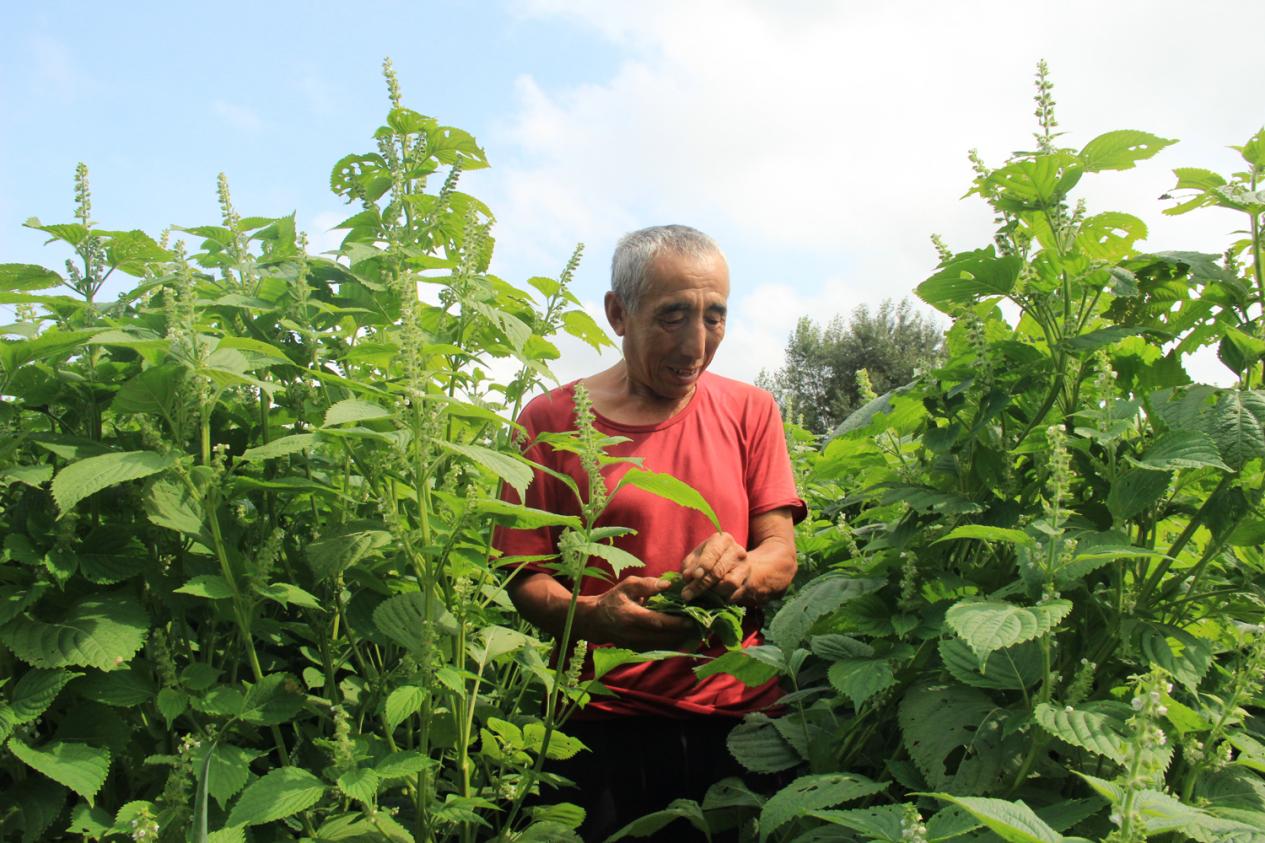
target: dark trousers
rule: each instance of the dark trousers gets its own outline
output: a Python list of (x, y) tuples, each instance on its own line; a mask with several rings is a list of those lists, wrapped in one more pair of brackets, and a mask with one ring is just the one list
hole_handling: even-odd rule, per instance
[[(737, 721), (726, 717), (703, 717), (681, 720), (646, 717), (617, 717), (601, 720), (572, 720), (562, 730), (580, 739), (590, 750), (549, 768), (577, 783), (575, 789), (557, 791), (557, 800), (575, 802), (586, 810), (586, 820), (579, 832), (586, 843), (598, 843), (639, 817), (665, 808), (675, 799), (691, 799), (701, 804), (708, 787), (725, 777), (742, 775), (742, 768), (728, 751), (724, 740)], [(652, 837), (635, 839), (681, 843), (705, 838), (685, 819), (676, 819)]]

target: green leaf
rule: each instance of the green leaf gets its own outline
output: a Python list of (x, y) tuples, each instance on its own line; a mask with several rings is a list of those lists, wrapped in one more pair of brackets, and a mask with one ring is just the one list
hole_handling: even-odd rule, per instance
[(562, 313), (562, 324), (567, 333), (583, 341), (600, 353), (603, 347), (614, 345), (607, 334), (587, 312), (578, 309)]
[(306, 770), (295, 767), (285, 767), (272, 770), (249, 786), (239, 797), (228, 818), (228, 826), (258, 825), (284, 818), (308, 809), (321, 800), (325, 791), (325, 785), (315, 776)]
[(1124, 521), (1140, 513), (1157, 502), (1167, 491), (1171, 475), (1167, 472), (1162, 472), (1149, 469), (1132, 469), (1118, 476), (1108, 492), (1107, 503), (1109, 510), (1118, 522)]
[(188, 371), (182, 366), (172, 364), (148, 368), (122, 385), (112, 401), (111, 407), (118, 413), (135, 413), (162, 416), (169, 419), (174, 418), (183, 399), (180, 389)]
[(1103, 714), (1075, 709), (1070, 706), (1061, 707), (1046, 703), (1039, 703), (1034, 711), (1036, 721), (1051, 735), (1070, 744), (1100, 755), (1118, 763), (1125, 763), (1125, 743), (1123, 737), (1112, 728), (1113, 720)]
[(251, 724), (267, 726), (282, 724), (294, 718), (304, 705), (304, 696), (297, 681), (289, 673), (274, 673), (265, 676), (256, 683), (249, 686), (243, 699), (240, 715), (241, 719)]
[(207, 777), (207, 792), (224, 808), (231, 799), (245, 787), (251, 775), (250, 763), (266, 753), (258, 750), (247, 749), (229, 744), (214, 744), (208, 749), (205, 743), (193, 750), (194, 767), (200, 779), (204, 769)]
[(1212, 411), (1210, 432), (1223, 459), (1234, 470), (1238, 470), (1250, 459), (1265, 456), (1265, 397), (1258, 391), (1232, 389), (1223, 392)]
[(594, 679), (599, 679), (617, 667), (629, 664), (635, 664), (675, 657), (679, 657), (681, 653), (677, 651), (656, 651), (636, 652), (628, 649), (612, 647), (600, 647), (591, 649), (591, 653), (594, 669)]
[(633, 486), (687, 508), (703, 513), (719, 533), (722, 528), (714, 510), (701, 494), (684, 482), (668, 474), (648, 471), (632, 466), (622, 477), (612, 493), (612, 498), (623, 486)]
[(772, 720), (763, 714), (749, 715), (728, 734), (727, 747), (736, 760), (747, 770), (758, 773), (774, 773), (794, 767), (803, 760), (802, 756), (781, 736)]
[(330, 427), (353, 422), (388, 419), (392, 418), (392, 412), (388, 409), (372, 402), (354, 398), (348, 398), (333, 404), (326, 412), (323, 423), (323, 427)]
[(475, 501), (472, 508), (474, 512), (490, 515), (495, 523), (512, 528), (529, 530), (549, 526), (558, 526), (569, 527), (578, 530), (582, 527), (579, 517), (560, 514), (511, 503), (497, 498), (484, 498)]
[(156, 689), (150, 674), (138, 664), (134, 664), (129, 669), (106, 672), (92, 671), (74, 683), (73, 689), (81, 697), (115, 707), (128, 708), (140, 705), (154, 698)]
[(149, 520), (157, 526), (164, 527), (194, 537), (200, 537), (203, 531), (203, 508), (201, 502), (196, 499), (185, 484), (168, 477), (161, 477), (152, 482), (146, 490), (142, 503)]
[(932, 544), (955, 539), (975, 539), (989, 541), (997, 541), (1019, 545), (1030, 545), (1035, 544), (1035, 539), (1021, 530), (974, 524), (960, 525), (935, 541)]
[(531, 483), (533, 475), (532, 468), (514, 455), (499, 452), (482, 446), (449, 442), (442, 440), (436, 440), (439, 445), (464, 457), (488, 470), (511, 486), (518, 492), (520, 499), (524, 497), (527, 487)]
[(1036, 638), (1042, 631), (1038, 617), (1031, 609), (997, 601), (978, 601), (970, 600), (957, 603), (948, 610), (945, 617), (946, 622), (967, 644), (975, 653), (981, 663), (986, 663), (989, 653)]
[[(699, 680), (722, 673), (731, 675), (749, 687), (760, 686), (780, 674), (780, 667), (765, 660), (752, 655), (760, 650), (755, 647), (731, 649), (716, 658), (707, 661), (693, 670)], [(773, 646), (773, 652), (780, 652)], [(672, 655), (680, 656), (676, 651)]]
[(1231, 326), (1226, 326), (1218, 350), (1218, 358), (1237, 375), (1242, 375), (1245, 370), (1252, 366), (1265, 356), (1265, 341), (1252, 336)]
[(51, 488), (53, 496), (62, 514), (69, 512), (81, 500), (96, 492), (120, 483), (149, 476), (169, 468), (177, 462), (177, 456), (147, 451), (130, 451), (109, 453), (80, 460), (65, 467), (54, 478)]
[(997, 257), (989, 250), (958, 255), (936, 273), (917, 287), (915, 292), (925, 302), (943, 312), (951, 314), (960, 308), (984, 297), (1009, 295), (1017, 280), (1023, 260), (1015, 256)]
[[(886, 843), (901, 843), (904, 824), (905, 809), (903, 805), (880, 805), (870, 807), (845, 810), (814, 810), (807, 812), (807, 816), (856, 831), (865, 836), (867, 841), (882, 841)], [(939, 840), (929, 836), (928, 840)]]
[(1162, 435), (1155, 440), (1140, 459), (1134, 463), (1141, 467), (1164, 471), (1188, 468), (1213, 467), (1229, 471), (1230, 469), (1221, 459), (1215, 443), (1207, 433), (1193, 430), (1173, 430)]
[(366, 804), (373, 803), (380, 783), (380, 779), (375, 771), (369, 768), (359, 768), (343, 774), (338, 777), (337, 783), (340, 790), (350, 798)]
[(306, 554), (308, 562), (318, 580), (329, 579), (350, 568), (390, 544), (391, 534), (381, 530), (364, 530), (347, 533), (307, 545)]
[(961, 797), (945, 793), (932, 793), (931, 796), (961, 807), (1008, 843), (1063, 843), (1063, 837), (1035, 814), (1029, 806), (1021, 800), (1014, 802), (1001, 799), (980, 797)]
[(181, 587), (174, 589), (174, 592), (212, 600), (225, 599), (231, 599), (234, 593), (227, 581), (221, 575), (199, 575), (192, 578)]
[(1134, 130), (1117, 130), (1100, 135), (1089, 142), (1081, 151), (1078, 156), (1087, 172), (1096, 172), (1107, 170), (1124, 170), (1132, 168), (1138, 161), (1149, 159), (1164, 148), (1178, 141), (1166, 139), (1146, 132)]
[(286, 582), (276, 582), (263, 585), (256, 585), (253, 590), (259, 595), (276, 602), (287, 608), (292, 605), (319, 611), (324, 611), (325, 607), (316, 596), (296, 585)]
[(885, 659), (847, 659), (833, 662), (828, 669), (828, 678), (832, 686), (851, 700), (855, 709), (859, 709), (865, 701), (895, 684), (895, 677), (891, 664)]
[(1143, 654), (1151, 663), (1164, 669), (1177, 681), (1193, 693), (1212, 665), (1212, 649), (1210, 643), (1180, 628), (1156, 624), (1139, 624), (1138, 643)]
[(382, 779), (395, 779), (413, 775), (427, 768), (435, 765), (435, 761), (415, 751), (404, 751), (402, 752), (394, 752), (386, 756), (375, 765), (375, 770)]
[(1147, 227), (1142, 220), (1130, 214), (1117, 212), (1106, 212), (1089, 217), (1082, 221), (1077, 234), (1077, 243), (1084, 254), (1092, 259), (1115, 262), (1132, 255), (1135, 243), (1147, 237)]
[(90, 807), (80, 802), (72, 808), (70, 814), (70, 823), (67, 829), (67, 833), (79, 835), (93, 839), (101, 839), (109, 832), (114, 823), (114, 819), (110, 813), (101, 807)]
[[(413, 591), (396, 595), (381, 602), (372, 612), (373, 622), (378, 630), (419, 658), (428, 657), (429, 648), (434, 646), (424, 634), (424, 626), (427, 622), (425, 599), (421, 593)], [(431, 602), (429, 621), (442, 629), (446, 627), (455, 632), (454, 618), (444, 607), (442, 600), (436, 596)]]
[(316, 444), (317, 440), (316, 434), (304, 433), (289, 435), (273, 440), (269, 443), (248, 449), (242, 453), (241, 459), (245, 461), (260, 461), (290, 455), (308, 450)]
[(11, 690), (9, 703), (15, 723), (21, 724), (34, 721), (49, 708), (65, 684), (82, 674), (63, 670), (42, 669), (36, 668), (25, 672)]
[(901, 701), (898, 710), (898, 718), (905, 747), (921, 772), (932, 786), (944, 786), (952, 780), (952, 772), (946, 769), (945, 760), (958, 748), (972, 745), (977, 740), (983, 723), (996, 714), (996, 706), (991, 698), (979, 690), (954, 684), (934, 683), (920, 683), (909, 690)]
[(388, 729), (392, 731), (409, 717), (419, 711), (426, 697), (426, 692), (420, 687), (409, 685), (394, 688), (388, 696), (384, 708), (384, 715)]
[(127, 663), (143, 645), (149, 622), (147, 615), (131, 595), (118, 592), (92, 595), (79, 600), (58, 621), (46, 622), (23, 616), (17, 617), (0, 627), (0, 639), (20, 658), (35, 667), (58, 668), (73, 666), (95, 667), (102, 670), (113, 670)]
[(699, 805), (692, 800), (677, 799), (670, 802), (667, 808), (643, 816), (626, 825), (606, 839), (605, 843), (611, 843), (629, 837), (649, 837), (676, 820), (685, 819), (695, 828), (705, 834), (710, 834), (708, 822)]
[(888, 786), (860, 775), (849, 773), (830, 773), (801, 776), (769, 798), (763, 807), (759, 820), (760, 841), (765, 841), (778, 829), (795, 818), (809, 811), (827, 808), (883, 791)]
[(41, 290), (61, 286), (64, 282), (62, 277), (56, 273), (41, 266), (26, 264), (0, 264), (0, 291), (8, 292)]
[(583, 542), (575, 545), (573, 549), (577, 552), (602, 559), (610, 565), (614, 577), (618, 578), (626, 569), (644, 567), (644, 562), (632, 554), (617, 547), (599, 542)]
[(188, 708), (188, 696), (182, 691), (172, 688), (161, 688), (158, 693), (156, 699), (156, 706), (169, 726)]
[(1009, 648), (994, 651), (982, 668), (978, 658), (965, 641), (958, 638), (942, 638), (938, 647), (942, 662), (954, 678), (966, 685), (979, 688), (1013, 690), (1031, 687), (1043, 678), (1044, 671), (1038, 646), (1032, 641)]
[[(546, 757), (553, 760), (564, 760), (572, 758), (580, 751), (585, 748), (584, 744), (578, 739), (555, 730), (550, 737), (550, 741), (547, 748)], [(535, 721), (524, 725), (522, 729), (523, 747), (539, 755), (544, 747), (545, 725)]]
[(7, 747), (19, 760), (38, 772), (74, 791), (92, 805), (109, 772), (110, 760), (110, 750), (76, 742), (51, 741), (39, 748), (34, 748), (15, 737), (9, 740)]
[(887, 583), (881, 578), (855, 578), (833, 573), (821, 576), (811, 581), (793, 598), (784, 604), (769, 624), (769, 639), (788, 653), (801, 644), (817, 620), (833, 612), (848, 601), (877, 590)]

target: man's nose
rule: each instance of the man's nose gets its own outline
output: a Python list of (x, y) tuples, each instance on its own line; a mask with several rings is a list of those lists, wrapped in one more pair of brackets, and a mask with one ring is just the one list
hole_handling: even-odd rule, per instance
[(701, 360), (705, 353), (707, 342), (707, 327), (705, 318), (698, 318), (689, 321), (688, 329), (683, 334), (681, 348), (682, 352), (693, 360)]

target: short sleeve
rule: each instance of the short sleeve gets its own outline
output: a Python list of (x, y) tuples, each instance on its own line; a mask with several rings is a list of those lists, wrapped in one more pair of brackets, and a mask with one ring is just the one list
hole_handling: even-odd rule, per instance
[[(557, 537), (553, 528), (520, 529), (497, 525), (493, 532), (492, 546), (501, 553), (501, 558), (518, 557), (536, 558), (555, 554)], [(541, 470), (534, 468), (532, 479), (521, 500), (516, 490), (507, 484), (502, 488), (501, 500), (549, 512), (558, 512), (557, 490), (558, 482)], [(540, 428), (533, 412), (533, 407), (530, 403), (520, 415), (519, 421), (526, 433), (524, 456), (536, 463), (548, 465), (553, 454), (552, 449), (542, 444), (533, 442)], [(528, 571), (544, 571), (539, 565), (529, 562), (522, 567)]]
[(746, 456), (745, 471), (749, 505), (749, 515), (753, 516), (784, 507), (791, 508), (794, 523), (802, 521), (807, 516), (807, 506), (797, 492), (780, 412), (772, 396), (760, 389), (752, 402), (749, 446)]

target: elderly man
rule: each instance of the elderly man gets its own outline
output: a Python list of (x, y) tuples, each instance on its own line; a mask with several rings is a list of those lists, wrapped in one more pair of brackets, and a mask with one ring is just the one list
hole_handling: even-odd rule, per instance
[[(606, 314), (614, 333), (622, 339), (622, 359), (610, 368), (580, 381), (590, 394), (599, 431), (629, 439), (611, 450), (614, 456), (640, 456), (646, 469), (671, 474), (697, 489), (714, 509), (725, 531), (718, 533), (705, 516), (629, 486), (616, 493), (599, 523), (636, 529), (615, 543), (645, 562), (613, 583), (586, 578), (576, 610), (575, 635), (592, 643), (639, 649), (679, 649), (691, 644), (695, 629), (688, 619), (651, 610), (645, 601), (670, 585), (661, 575), (676, 570), (685, 578), (684, 599), (692, 600), (707, 592), (755, 609), (787, 588), (796, 570), (793, 522), (805, 514), (796, 491), (778, 410), (768, 392), (706, 372), (725, 333), (729, 280), (726, 260), (710, 237), (684, 225), (640, 229), (621, 238), (612, 261), (612, 289), (605, 297)], [(616, 695), (596, 698), (566, 726), (592, 749), (563, 772), (579, 783), (587, 813), (585, 839), (600, 839), (626, 823), (679, 797), (700, 798), (707, 786), (735, 770), (723, 739), (738, 717), (777, 702), (776, 682), (752, 688), (725, 674), (696, 681), (694, 659), (674, 658), (614, 669), (601, 680)], [(575, 429), (574, 382), (533, 400), (522, 413), (531, 458), (586, 485), (576, 457), (530, 441), (539, 433)], [(512, 582), (511, 597), (524, 618), (551, 634), (560, 635), (570, 598), (570, 587), (545, 569), (528, 569)], [(556, 553), (556, 530), (499, 530), (494, 543), (504, 554), (538, 556)], [(572, 515), (579, 511), (571, 491), (554, 477), (538, 471), (524, 502), (534, 507)], [(758, 643), (758, 611), (748, 611), (744, 644)], [(603, 469), (609, 488), (614, 488), (625, 463)], [(712, 656), (724, 651), (718, 645), (701, 651)]]

